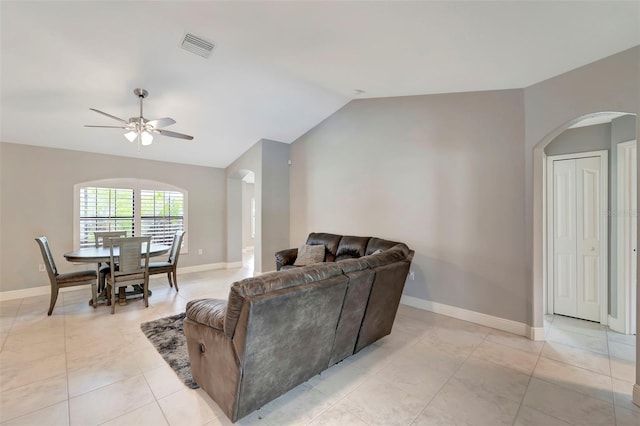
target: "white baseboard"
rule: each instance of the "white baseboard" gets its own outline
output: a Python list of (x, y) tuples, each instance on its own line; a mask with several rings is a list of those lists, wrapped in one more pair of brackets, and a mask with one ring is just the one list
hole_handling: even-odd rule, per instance
[[(4, 291), (0, 292), (0, 301), (10, 300), (43, 295), (50, 295), (51, 288), (49, 284), (44, 286), (41, 286), (9, 291)], [(214, 263), (178, 268), (177, 273), (181, 274), (206, 271), (209, 270), (230, 269), (242, 267), (242, 262), (222, 262), (218, 263)], [(78, 289), (78, 287), (69, 287), (60, 289), (61, 293), (69, 291), (73, 291)]]
[[(8, 291), (0, 292), (0, 301), (3, 301), (31, 297), (45, 295), (50, 295), (51, 289), (51, 285), (44, 285), (46, 286), (31, 287), (31, 288)], [(68, 291), (77, 290), (78, 287), (69, 287), (67, 288), (60, 289), (60, 292), (64, 292)]]
[(528, 325), (527, 324), (528, 334), (524, 337), (527, 337), (532, 340), (537, 341), (545, 341), (546, 339), (546, 331), (544, 327), (532, 327)]
[(622, 318), (618, 319), (619, 318), (615, 318), (610, 315), (608, 315), (608, 327), (614, 331), (625, 334), (626, 333), (625, 328), (624, 322)]
[(223, 262), (206, 264), (184, 267), (178, 267), (177, 272), (179, 274), (198, 272), (206, 271), (210, 270), (229, 269), (237, 268), (242, 267), (242, 261), (238, 262)]
[(527, 324), (485, 314), (435, 302), (410, 296), (402, 295), (401, 303), (406, 305), (470, 322), (527, 337), (533, 340), (544, 340), (545, 333), (543, 327), (532, 327)]
[[(29, 297), (40, 296), (45, 295), (49, 296), (51, 292), (51, 285), (44, 285), (46, 286), (31, 287), (31, 288), (0, 292), (0, 301), (12, 300), (17, 299)], [(81, 286), (71, 287), (63, 288), (59, 289), (59, 293), (63, 293), (78, 290)]]

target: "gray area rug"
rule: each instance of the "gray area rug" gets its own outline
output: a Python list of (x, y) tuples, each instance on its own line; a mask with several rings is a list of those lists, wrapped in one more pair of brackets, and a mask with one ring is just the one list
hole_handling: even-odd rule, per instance
[(179, 314), (144, 323), (140, 326), (143, 332), (165, 360), (183, 382), (187, 386), (193, 389), (199, 388), (199, 385), (194, 381), (191, 373), (186, 340), (183, 327), (183, 321), (186, 315), (185, 313)]

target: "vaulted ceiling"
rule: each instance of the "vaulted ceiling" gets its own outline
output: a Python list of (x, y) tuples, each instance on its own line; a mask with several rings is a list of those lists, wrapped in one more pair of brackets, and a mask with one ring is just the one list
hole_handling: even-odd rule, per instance
[[(517, 88), (521, 88), (640, 44), (640, 2), (519, 1), (327, 2), (215, 2), (211, 1), (119, 2), (1, 1), (1, 69), (0, 141), (12, 142), (224, 168), (261, 138), (290, 143), (354, 98), (397, 96)], [(173, 117), (178, 123), (167, 129), (195, 136), (193, 142), (159, 136), (140, 152), (124, 138), (122, 130), (84, 128), (83, 124), (110, 125), (118, 123), (89, 110), (90, 106), (125, 119), (138, 115), (138, 102), (132, 90), (139, 86), (151, 92), (145, 103), (145, 118)], [(191, 33), (216, 44), (208, 60), (179, 48), (186, 33)]]

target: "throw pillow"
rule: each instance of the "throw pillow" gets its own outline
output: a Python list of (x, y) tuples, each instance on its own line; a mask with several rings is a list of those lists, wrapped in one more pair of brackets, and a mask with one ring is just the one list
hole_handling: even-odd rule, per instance
[(323, 262), (325, 253), (325, 245), (302, 245), (298, 250), (297, 258), (294, 263), (294, 266), (304, 266), (313, 264)]
[(382, 249), (379, 249), (375, 250), (375, 251), (370, 254), (372, 255), (376, 255), (374, 254), (382, 253), (383, 251)]

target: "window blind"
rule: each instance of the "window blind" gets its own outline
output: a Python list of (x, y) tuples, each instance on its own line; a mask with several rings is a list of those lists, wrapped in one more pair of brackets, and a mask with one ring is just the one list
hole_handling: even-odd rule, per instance
[(133, 189), (116, 188), (82, 187), (79, 195), (80, 210), (79, 214), (80, 238), (80, 247), (91, 247), (95, 245), (94, 232), (99, 231), (126, 231), (128, 236), (134, 236), (134, 193)]
[(151, 236), (152, 243), (171, 245), (176, 231), (184, 229), (184, 194), (176, 191), (170, 191), (148, 190), (142, 189), (140, 192), (140, 203), (141, 235), (146, 236)]

